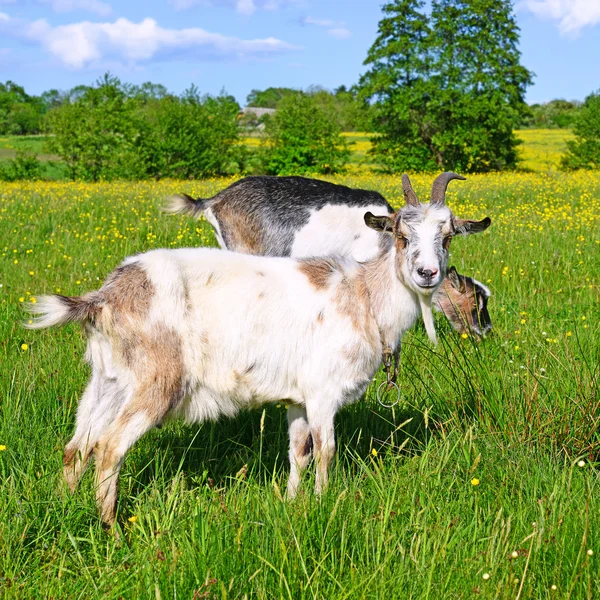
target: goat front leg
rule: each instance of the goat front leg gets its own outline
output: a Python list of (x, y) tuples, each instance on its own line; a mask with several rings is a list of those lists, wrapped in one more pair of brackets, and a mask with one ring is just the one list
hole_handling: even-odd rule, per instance
[(296, 496), (300, 483), (302, 471), (306, 469), (311, 459), (313, 442), (305, 408), (293, 405), (288, 407), (288, 414), (287, 412), (290, 448), (289, 449), (290, 473), (286, 493), (288, 498), (292, 499)]
[(318, 496), (324, 491), (328, 484), (328, 471), (330, 463), (335, 454), (334, 414), (315, 403), (312, 407), (307, 405), (308, 422), (310, 427), (313, 443), (313, 451), (316, 464), (316, 473), (315, 492)]

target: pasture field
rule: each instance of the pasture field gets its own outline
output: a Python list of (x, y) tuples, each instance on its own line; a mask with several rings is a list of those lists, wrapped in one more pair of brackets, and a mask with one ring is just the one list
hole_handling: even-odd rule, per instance
[[(164, 196), (179, 191), (208, 197), (233, 181), (92, 184), (38, 182), (2, 185), (0, 198), (0, 598), (234, 598), (343, 599), (600, 598), (600, 395), (598, 390), (600, 346), (600, 173), (478, 175), (451, 184), (448, 199), (455, 213), (473, 218), (492, 217), (492, 227), (483, 235), (453, 240), (450, 264), (486, 283), (493, 293), (490, 306), (494, 332), (481, 344), (457, 335), (439, 317), (440, 344), (433, 349), (420, 326), (404, 338), (400, 404), (389, 410), (377, 404), (372, 384), (363, 400), (341, 412), (336, 422), (338, 451), (329, 489), (319, 500), (310, 493), (310, 473), (296, 502), (281, 501), (287, 475), (286, 407), (276, 404), (226, 421), (189, 426), (173, 422), (145, 436), (128, 454), (121, 472), (117, 539), (102, 529), (95, 506), (91, 472), (72, 497), (61, 486), (62, 450), (73, 429), (76, 406), (88, 376), (82, 331), (76, 326), (40, 331), (22, 329), (22, 304), (43, 293), (79, 294), (96, 287), (126, 255), (157, 247), (215, 245), (209, 224), (158, 213)], [(400, 176), (350, 175), (332, 181), (379, 190), (394, 204), (402, 201)], [(424, 200), (433, 177), (415, 176), (412, 184)]]

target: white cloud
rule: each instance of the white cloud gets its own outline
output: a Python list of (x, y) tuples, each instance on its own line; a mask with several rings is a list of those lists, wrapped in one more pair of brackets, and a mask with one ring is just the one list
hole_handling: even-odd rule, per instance
[(252, 15), (258, 9), (270, 11), (276, 10), (287, 5), (297, 4), (299, 0), (169, 0), (170, 4), (177, 10), (187, 10), (197, 6), (223, 6), (233, 8), (239, 13), (245, 15)]
[(527, 9), (538, 17), (551, 19), (557, 22), (561, 34), (570, 35), (577, 35), (582, 28), (595, 25), (600, 22), (600, 0), (523, 0), (519, 7)]
[(326, 28), (329, 35), (338, 39), (347, 39), (352, 35), (351, 31), (346, 28), (344, 22), (338, 22), (327, 19), (318, 19), (308, 16), (301, 19), (301, 24), (306, 25), (312, 25), (323, 28)]
[(37, 0), (42, 4), (50, 5), (55, 12), (60, 13), (71, 12), (77, 10), (84, 10), (104, 17), (110, 15), (112, 12), (112, 8), (110, 4), (97, 0)]
[(122, 17), (111, 23), (94, 23), (87, 21), (58, 26), (53, 26), (43, 19), (27, 23), (0, 13), (0, 29), (8, 34), (40, 45), (50, 54), (67, 66), (77, 69), (92, 65), (100, 61), (122, 61), (131, 66), (152, 60), (176, 59), (185, 56), (187, 60), (195, 59), (214, 59), (247, 60), (277, 55), (301, 49), (273, 37), (261, 39), (247, 40), (209, 32), (199, 28), (169, 29), (160, 27), (155, 20), (147, 18), (136, 24)]

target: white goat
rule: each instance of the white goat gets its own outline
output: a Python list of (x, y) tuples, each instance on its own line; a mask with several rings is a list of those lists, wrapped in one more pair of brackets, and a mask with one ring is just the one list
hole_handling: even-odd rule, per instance
[(182, 417), (191, 423), (236, 414), (240, 409), (283, 400), (289, 402), (290, 474), (287, 491), (292, 498), (313, 452), (317, 464), (316, 493), (327, 484), (328, 466), (334, 454), (334, 416), (342, 406), (361, 397), (381, 363), (382, 347), (396, 348), (404, 332), (414, 324), (422, 307), (430, 306), (431, 296), (446, 273), (448, 248), (453, 235), (481, 232), (489, 225), (489, 219), (478, 222), (455, 219), (443, 202), (447, 182), (459, 176), (446, 172), (435, 181), (431, 204), (420, 204), (404, 175), (406, 203), (394, 216), (364, 215), (367, 225), (380, 233), (380, 254), (362, 265), (351, 258), (319, 258), (297, 259), (254, 256), (212, 249), (155, 250), (125, 259), (99, 290), (80, 297), (44, 296), (28, 308), (39, 315), (29, 327), (40, 328), (76, 321), (85, 325), (92, 376), (79, 404), (75, 434), (64, 449), (64, 476), (73, 490), (93, 452), (96, 462), (97, 501), (104, 521), (111, 525), (115, 519), (118, 473), (126, 451), (143, 435), (168, 417)]

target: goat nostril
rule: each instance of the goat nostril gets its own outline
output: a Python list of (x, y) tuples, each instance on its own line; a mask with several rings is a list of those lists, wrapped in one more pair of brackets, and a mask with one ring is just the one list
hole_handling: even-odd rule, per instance
[(418, 267), (417, 272), (420, 276), (424, 278), (429, 279), (433, 278), (438, 272), (439, 271), (435, 270), (419, 268)]

